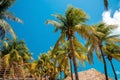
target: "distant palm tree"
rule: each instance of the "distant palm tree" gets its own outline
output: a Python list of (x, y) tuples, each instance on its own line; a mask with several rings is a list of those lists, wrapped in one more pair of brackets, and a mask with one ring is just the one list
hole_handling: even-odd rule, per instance
[(47, 79), (45, 78), (49, 76), (51, 77), (49, 73), (50, 73), (50, 69), (52, 68), (53, 70), (53, 64), (50, 60), (50, 56), (47, 54), (44, 53), (39, 56), (39, 61), (42, 62), (41, 67), (40, 65), (41, 71), (41, 79), (43, 78)]
[(36, 78), (37, 75), (36, 74), (37, 71), (41, 71), (37, 68), (37, 61), (35, 60), (29, 63), (26, 63), (25, 66), (26, 73), (29, 73), (28, 77), (29, 76), (31, 78)]
[(108, 26), (103, 23), (93, 26), (93, 33), (91, 34), (91, 38), (90, 36), (87, 42), (88, 48), (89, 49), (88, 52), (89, 54), (88, 55), (89, 61), (93, 62), (93, 57), (92, 53), (95, 49), (97, 55), (100, 60), (102, 55), (103, 65), (104, 63), (104, 69), (106, 77), (106, 80), (108, 80), (108, 76), (107, 71), (106, 61), (104, 57), (103, 46), (106, 45), (107, 42), (111, 42), (109, 43), (114, 42), (120, 42), (120, 38), (117, 37), (120, 35), (111, 35), (112, 32), (111, 31), (113, 28), (113, 26)]
[(58, 47), (60, 43), (65, 41), (67, 37), (68, 42), (69, 40), (69, 45), (70, 51), (72, 55), (73, 65), (74, 63), (75, 76), (76, 80), (79, 80), (77, 70), (77, 66), (75, 56), (75, 51), (73, 46), (74, 44), (73, 40), (75, 36), (74, 33), (76, 32), (86, 38), (87, 37), (89, 36), (89, 27), (85, 27), (87, 26), (85, 25), (84, 24), (87, 19), (87, 15), (80, 9), (72, 7), (69, 7), (66, 11), (66, 12), (65, 16), (63, 16), (59, 14), (55, 14), (54, 16), (59, 20), (58, 22), (53, 20), (49, 20), (46, 22), (47, 24), (50, 23), (56, 27), (55, 31), (56, 33), (59, 29), (61, 31), (61, 35), (57, 42), (56, 43), (54, 47), (53, 52), (53, 54), (56, 48), (57, 47)]
[(64, 72), (65, 75), (65, 79), (68, 75), (69, 73), (69, 67), (68, 54), (65, 53), (67, 53), (64, 47), (65, 46), (60, 45), (60, 47), (59, 45), (56, 51), (57, 52), (52, 53), (51, 51), (52, 56), (51, 54), (51, 59), (55, 60), (54, 59), (56, 60), (56, 64), (58, 65), (56, 65), (58, 72), (59, 70), (58, 75), (60, 71), (60, 76), (62, 71), (63, 72)]
[(103, 47), (104, 52), (106, 53), (107, 57), (110, 62), (113, 72), (114, 72), (115, 80), (118, 80), (116, 72), (113, 64), (112, 61), (113, 58), (119, 61), (120, 61), (120, 48), (117, 44), (113, 43), (107, 43), (107, 45)]
[(14, 14), (10, 12), (9, 13), (8, 8), (16, 1), (14, 0), (2, 0), (0, 3), (0, 37), (2, 41), (5, 37), (7, 32), (11, 34), (12, 34), (13, 38), (16, 39), (16, 36), (13, 29), (12, 28), (7, 22), (5, 19), (8, 19), (16, 21), (22, 23), (22, 21), (18, 18), (12, 15)]
[[(29, 51), (24, 42), (25, 41), (20, 40), (22, 41), (18, 41), (16, 40), (14, 41), (10, 42), (12, 41), (8, 42), (8, 47), (7, 48), (5, 47), (6, 48), (3, 47), (2, 51), (2, 55), (1, 56), (4, 62), (6, 70), (7, 68), (11, 68), (10, 69), (12, 73), (10, 73), (14, 76), (13, 77), (23, 76), (24, 78), (24, 70), (23, 69), (24, 63), (26, 63), (31, 59), (31, 55)], [(17, 71), (16, 73), (16, 69), (18, 69)]]

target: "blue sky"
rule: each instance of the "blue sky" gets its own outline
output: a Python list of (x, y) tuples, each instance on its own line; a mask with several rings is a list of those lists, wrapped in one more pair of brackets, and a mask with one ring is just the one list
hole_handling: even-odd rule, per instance
[[(50, 46), (54, 46), (54, 45), (57, 40), (59, 36), (59, 33), (53, 33), (54, 28), (50, 25), (46, 25), (45, 22), (48, 19), (54, 19), (51, 15), (51, 14), (58, 13), (64, 14), (65, 11), (68, 5), (72, 5), (76, 7), (80, 8), (85, 11), (88, 15), (89, 17), (89, 21), (88, 19), (87, 24), (95, 24), (101, 21), (102, 21), (102, 14), (104, 11), (103, 1), (101, 0), (16, 0), (15, 4), (10, 8), (10, 11), (13, 12), (15, 12), (13, 13), (24, 21), (24, 24), (20, 24), (15, 22), (10, 22), (10, 23), (14, 29), (19, 39), (24, 39), (31, 52), (35, 53), (33, 54), (34, 58), (37, 58), (37, 55), (41, 54), (39, 53), (47, 52), (50, 48)], [(112, 14), (117, 10), (120, 8), (120, 1), (118, 0), (109, 0), (109, 7), (111, 11)], [(95, 60), (95, 64), (91, 66), (90, 67), (87, 63), (85, 68), (82, 67), (84, 71), (84, 69), (88, 69), (92, 67), (93, 67), (102, 72), (104, 72), (102, 63), (97, 60)], [(114, 62), (115, 66), (118, 72), (119, 70), (120, 72), (120, 66), (116, 65), (120, 63), (117, 63), (115, 60)], [(110, 73), (108, 73), (112, 76), (114, 76), (110, 74), (112, 73), (110, 67)], [(109, 66), (111, 65), (107, 65)]]

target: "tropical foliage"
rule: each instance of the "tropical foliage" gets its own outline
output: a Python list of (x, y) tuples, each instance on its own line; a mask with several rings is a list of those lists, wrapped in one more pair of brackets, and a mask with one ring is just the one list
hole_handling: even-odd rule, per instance
[[(105, 23), (101, 23), (93, 25), (87, 25), (86, 22), (88, 18), (87, 14), (82, 10), (78, 8), (71, 6), (68, 7), (64, 15), (59, 14), (55, 14), (51, 15), (53, 16), (58, 20), (48, 20), (47, 19), (46, 24), (52, 24), (55, 28), (54, 32), (59, 32), (60, 30), (60, 36), (56, 42), (53, 48), (51, 48), (45, 53), (41, 53), (38, 57), (38, 59), (34, 60), (31, 53), (25, 43), (24, 40), (19, 40), (17, 39), (14, 31), (11, 26), (7, 23), (6, 19), (8, 19), (16, 21), (22, 23), (22, 22), (19, 18), (15, 17), (12, 13), (8, 11), (9, 7), (16, 1), (14, 0), (1, 0), (0, 3), (0, 36), (2, 44), (0, 46), (0, 73), (2, 76), (0, 75), (0, 78), (14, 78), (12, 79), (21, 78), (23, 79), (28, 78), (34, 78), (38, 80), (44, 80), (42, 79), (49, 80), (63, 80), (70, 75), (72, 80), (79, 80), (78, 76), (78, 72), (77, 68), (80, 66), (84, 66), (86, 62), (90, 63), (90, 64), (94, 63), (94, 54), (96, 54), (98, 59), (103, 63), (106, 80), (108, 80), (107, 62), (106, 59), (108, 59), (112, 68), (115, 78), (115, 80), (118, 80), (115, 69), (114, 64), (111, 60), (115, 59), (120, 62), (120, 47), (119, 45), (120, 39), (119, 35), (112, 34), (112, 30), (116, 28), (116, 26), (112, 25), (106, 25)], [(104, 0), (105, 9), (108, 10), (108, 0)], [(11, 37), (7, 36), (8, 33), (12, 34), (13, 38), (12, 40)], [(75, 75), (73, 78), (73, 73), (75, 71)], [(74, 71), (73, 70), (73, 66), (74, 67)], [(79, 39), (80, 36), (80, 41)]]
[[(3, 60), (4, 69), (10, 69), (10, 72), (13, 78), (14, 77), (18, 76), (16, 77), (20, 76), (21, 78), (21, 76), (22, 75), (18, 74), (22, 72), (23, 75), (23, 70), (22, 68), (25, 68), (23, 67), (24, 65), (24, 64), (28, 63), (29, 60), (31, 60), (31, 55), (23, 40), (17, 41), (18, 40), (14, 41), (10, 41), (10, 39), (8, 43), (7, 41), (8, 45), (9, 46), (4, 45), (2, 51), (1, 50), (1, 55), (0, 55)], [(25, 75), (22, 76), (23, 77)], [(4, 74), (5, 76), (5, 73)]]
[(106, 80), (108, 80), (107, 67), (105, 57), (104, 58), (105, 55), (103, 51), (103, 46), (106, 46), (108, 42), (109, 43), (115, 43), (116, 41), (116, 43), (120, 42), (120, 40), (119, 35), (116, 35), (112, 34), (112, 29), (117, 28), (114, 26), (108, 26), (103, 23), (100, 23), (100, 24), (93, 26), (92, 26), (94, 30), (93, 32), (94, 33), (90, 35), (92, 36), (88, 39), (86, 46), (87, 45), (89, 49), (88, 50), (88, 57), (90, 62), (93, 62), (93, 57), (92, 52), (95, 51), (96, 51), (96, 52), (98, 59), (103, 61), (104, 65), (104, 69), (106, 76)]
[[(76, 58), (80, 59), (81, 57), (81, 61), (86, 59), (87, 60), (86, 56), (85, 58), (86, 53), (80, 50), (85, 50), (84, 46), (80, 43), (75, 35), (75, 31), (76, 32), (80, 35), (85, 38), (89, 37), (90, 34), (88, 30), (90, 30), (89, 27), (88, 28), (85, 24), (86, 19), (87, 21), (87, 17), (86, 13), (81, 10), (82, 9), (75, 8), (71, 6), (66, 10), (65, 16), (60, 15), (62, 14), (56, 14), (52, 16), (55, 16), (58, 20), (59, 21), (49, 20), (46, 22), (47, 24), (51, 23), (54, 27), (55, 25), (55, 32), (59, 30), (61, 31), (61, 35), (57, 42), (56, 43), (53, 50), (53, 54), (55, 52), (58, 46), (67, 40), (68, 42), (69, 52), (68, 52), (69, 54), (68, 55), (72, 58), (74, 66), (75, 73), (76, 79), (77, 80), (79, 80), (77, 70)], [(75, 56), (77, 55), (78, 57)]]
[(13, 13), (8, 11), (8, 8), (16, 1), (14, 0), (1, 0), (0, 3), (0, 37), (2, 41), (4, 40), (7, 35), (5, 34), (9, 33), (12, 34), (13, 38), (16, 39), (16, 35), (14, 31), (10, 25), (6, 20), (7, 19), (16, 21), (22, 23), (22, 21), (18, 18), (13, 15)]

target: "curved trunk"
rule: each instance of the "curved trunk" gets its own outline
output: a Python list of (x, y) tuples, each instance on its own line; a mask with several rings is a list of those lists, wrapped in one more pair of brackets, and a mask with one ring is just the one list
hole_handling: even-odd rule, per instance
[(112, 67), (113, 73), (114, 71), (115, 80), (118, 80), (117, 75), (115, 71), (115, 69), (113, 65), (112, 60), (109, 60)]
[(72, 52), (71, 51), (72, 54), (74, 67), (75, 75), (76, 80), (79, 80), (78, 75), (76, 62), (74, 51), (73, 46), (72, 40), (72, 36), (69, 36), (68, 39), (70, 42), (70, 48)]
[(107, 67), (106, 63), (102, 49), (102, 45), (99, 46), (101, 53), (102, 57), (104, 66), (104, 69), (106, 80), (108, 80)]
[(71, 73), (71, 79), (73, 80), (72, 68), (72, 62), (71, 57), (69, 57), (70, 61), (70, 65)]

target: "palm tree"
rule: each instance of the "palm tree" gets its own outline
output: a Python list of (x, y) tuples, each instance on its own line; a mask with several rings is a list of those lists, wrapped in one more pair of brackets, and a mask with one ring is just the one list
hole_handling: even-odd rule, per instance
[[(56, 75), (57, 63), (59, 53), (56, 52), (52, 54), (49, 50), (49, 53), (54, 64), (54, 80), (56, 80)], [(51, 54), (50, 55), (50, 53), (51, 53)]]
[(1, 40), (4, 40), (5, 36), (6, 38), (6, 33), (8, 33), (12, 34), (13, 38), (16, 39), (16, 36), (13, 29), (12, 28), (7, 22), (5, 19), (9, 19), (12, 20), (22, 23), (22, 22), (19, 18), (15, 17), (12, 13), (8, 11), (8, 8), (16, 1), (14, 0), (2, 0), (0, 3), (0, 36)]
[(54, 16), (59, 20), (58, 22), (53, 20), (49, 20), (46, 22), (47, 24), (50, 23), (56, 27), (55, 32), (59, 30), (61, 31), (61, 35), (57, 42), (56, 43), (54, 47), (53, 52), (54, 52), (60, 43), (65, 41), (67, 37), (68, 42), (69, 40), (69, 45), (70, 51), (72, 55), (75, 73), (76, 80), (79, 80), (77, 70), (77, 66), (75, 56), (75, 51), (73, 45), (74, 44), (73, 41), (73, 37), (75, 37), (74, 33), (76, 32), (82, 36), (86, 38), (87, 37), (88, 37), (90, 33), (89, 32), (89, 27), (85, 27), (87, 26), (85, 25), (84, 24), (87, 19), (87, 15), (80, 9), (72, 7), (69, 7), (66, 11), (66, 12), (65, 16), (63, 16), (59, 14), (55, 14)]
[(41, 73), (44, 75), (41, 75), (41, 79), (43, 76), (46, 80), (46, 76), (47, 78), (49, 76), (49, 72), (52, 66), (53, 69), (53, 65), (50, 60), (50, 56), (47, 54), (44, 53), (39, 56), (39, 61), (43, 62), (42, 63), (41, 68)]
[(120, 48), (117, 44), (113, 43), (107, 43), (107, 45), (103, 47), (104, 52), (105, 52), (110, 63), (113, 71), (114, 72), (115, 80), (118, 80), (116, 72), (113, 64), (112, 61), (113, 58), (119, 61), (120, 61)]
[[(10, 50), (10, 53), (5, 55), (3, 58), (5, 66), (6, 66), (6, 70), (8, 68), (10, 68), (11, 71), (13, 76), (14, 77), (18, 77), (18, 74), (17, 74), (20, 70), (18, 69), (21, 69), (17, 67), (20, 66), (23, 64), (22, 55), (21, 57), (15, 49), (14, 48), (11, 52)], [(16, 70), (17, 68), (17, 72), (16, 74)], [(19, 75), (20, 75), (20, 74), (19, 73)], [(15, 76), (15, 75), (16, 75), (17, 76)]]
[[(25, 68), (27, 74), (28, 73), (30, 74), (28, 76), (31, 78), (35, 78), (36, 76), (36, 71), (38, 71), (37, 67), (36, 69), (37, 63), (37, 61), (35, 60), (29, 63), (26, 63), (25, 66), (26, 70)], [(39, 69), (39, 71), (40, 71), (40, 70)]]
[[(62, 56), (62, 58), (61, 58), (61, 63), (66, 62), (65, 64), (67, 64), (67, 65), (70, 64), (70, 70), (71, 70), (71, 78), (72, 78), (72, 80), (73, 80), (73, 74), (72, 74), (72, 60), (73, 60), (72, 55), (70, 51), (70, 48), (69, 48), (69, 41), (65, 42), (63, 45), (60, 45), (61, 46), (61, 49), (57, 51), (59, 51), (59, 54), (61, 54), (60, 56)], [(85, 55), (86, 49), (78, 40), (78, 39), (74, 37), (73, 39), (73, 42), (74, 43), (73, 46), (75, 51), (75, 56), (77, 61), (77, 63), (79, 62), (81, 62), (82, 64), (84, 64), (84, 61), (87, 61), (88, 59), (87, 59), (87, 56)], [(59, 65), (62, 65), (62, 64), (59, 64)], [(79, 65), (78, 63), (77, 65)], [(63, 56), (62, 55), (63, 55)], [(69, 60), (69, 61), (68, 60)], [(67, 61), (67, 62), (66, 61)], [(65, 66), (65, 65), (64, 65)], [(69, 66), (68, 67), (69, 67)]]
[(39, 80), (41, 76), (41, 80), (42, 80), (42, 68), (44, 63), (42, 59), (40, 59), (40, 56), (38, 60), (36, 60), (36, 66), (34, 70), (35, 70), (39, 73), (38, 74), (37, 76)]
[[(113, 26), (108, 26), (103, 23), (99, 24), (95, 26), (93, 26), (93, 32), (89, 38), (87, 42), (88, 48), (89, 48), (88, 53), (89, 53), (88, 56), (90, 62), (93, 62), (93, 57), (92, 53), (95, 49), (97, 55), (100, 60), (102, 55), (103, 65), (104, 63), (104, 69), (106, 77), (106, 80), (108, 80), (107, 69), (106, 62), (104, 57), (103, 46), (106, 45), (106, 42), (119, 42), (120, 40), (118, 37), (120, 35), (111, 35), (112, 32), (111, 31), (113, 28)], [(100, 49), (100, 53), (99, 51)]]
[[(10, 69), (12, 73), (13, 77), (15, 77), (14, 75), (16, 74), (16, 78), (18, 76), (23, 76), (24, 78), (24, 74), (23, 67), (24, 63), (26, 63), (31, 59), (31, 55), (29, 51), (24, 42), (25, 41), (20, 40), (20, 41), (15, 40), (17, 41), (8, 42), (8, 47), (6, 48), (7, 47), (3, 47), (2, 51), (2, 55), (1, 56), (4, 62), (6, 70), (7, 68), (11, 68)], [(18, 69), (17, 72), (16, 71), (16, 69)]]
[(58, 45), (56, 52), (52, 53), (52, 50), (51, 53), (51, 58), (53, 61), (54, 59), (57, 65), (56, 66), (58, 72), (58, 76), (60, 72), (60, 76), (63, 71), (65, 75), (65, 79), (68, 75), (69, 73), (69, 67), (68, 54), (65, 53), (67, 53), (64, 46), (60, 45), (59, 47)]

